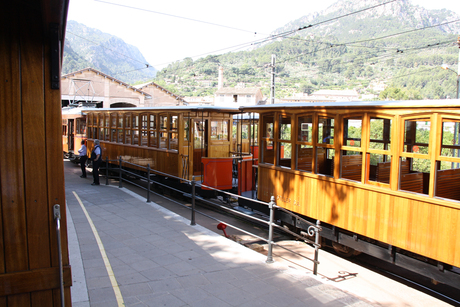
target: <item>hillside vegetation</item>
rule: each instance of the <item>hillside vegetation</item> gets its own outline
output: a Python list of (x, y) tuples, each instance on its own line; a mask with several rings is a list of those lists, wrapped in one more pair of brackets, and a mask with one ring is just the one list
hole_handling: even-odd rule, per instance
[[(379, 0), (341, 0), (323, 12), (312, 14), (291, 22), (273, 33), (274, 39), (258, 45), (251, 50), (210, 56), (194, 61), (190, 57), (172, 64), (157, 73), (155, 81), (182, 96), (201, 96), (212, 95), (217, 89), (218, 66), (224, 66), (225, 86), (235, 86), (241, 83), (248, 87), (259, 86), (267, 96), (269, 92), (271, 54), (276, 55), (276, 97), (281, 98), (300, 92), (307, 93), (320, 89), (355, 89), (362, 94), (380, 94), (374, 90), (374, 86), (383, 83), (388, 87), (380, 98), (394, 98), (396, 94), (401, 99), (419, 99), (423, 98), (436, 99), (456, 96), (456, 75), (451, 71), (440, 69), (443, 64), (456, 68), (459, 50), (455, 33), (460, 33), (460, 16), (448, 10), (427, 10), (413, 5), (407, 0), (398, 1), (343, 18), (338, 18), (332, 21), (321, 23), (354, 12), (386, 2)], [(281, 34), (304, 27), (293, 35), (285, 36)]]

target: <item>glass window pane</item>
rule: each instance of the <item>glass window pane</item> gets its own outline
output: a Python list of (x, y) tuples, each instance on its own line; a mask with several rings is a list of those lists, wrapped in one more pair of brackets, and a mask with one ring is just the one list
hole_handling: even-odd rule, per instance
[(169, 148), (167, 146), (168, 138), (168, 134), (165, 132), (160, 132), (159, 136), (160, 140), (159, 144), (159, 148), (165, 149)]
[(116, 142), (121, 143), (123, 143), (124, 138), (123, 131), (125, 130), (121, 129), (118, 129), (118, 141)]
[(167, 115), (160, 115), (159, 119), (160, 121), (160, 129), (163, 130), (167, 130), (167, 119), (168, 121)]
[(361, 147), (362, 124), (362, 118), (345, 118), (343, 121), (343, 132), (344, 146)]
[(362, 174), (362, 154), (358, 152), (359, 153), (348, 151), (342, 151), (341, 164), (341, 178), (357, 181), (361, 182)]
[(170, 129), (174, 131), (177, 131), (178, 127), (178, 116), (176, 115), (172, 115), (170, 118)]
[(156, 136), (156, 131), (149, 131), (149, 146), (152, 147), (158, 147), (158, 141)]
[(292, 147), (292, 143), (281, 142), (277, 144), (279, 144), (278, 151), (278, 161), (280, 166), (284, 167), (291, 168)]
[(269, 138), (273, 138), (274, 121), (274, 117), (272, 116), (264, 116), (263, 119), (263, 137)]
[(335, 154), (335, 150), (327, 148), (317, 147), (316, 159), (317, 169), (317, 173), (320, 174), (329, 176), (333, 176), (333, 163)]
[(178, 133), (169, 133), (169, 149), (174, 150), (178, 150)]
[(399, 186), (401, 190), (424, 194), (428, 194), (429, 180), (429, 176), (431, 161), (427, 159), (409, 158), (405, 159), (402, 157), (400, 167), (400, 173), (399, 171), (400, 179)]
[(121, 114), (118, 118), (118, 128), (123, 128), (123, 117)]
[(279, 139), (284, 140), (291, 140), (291, 118), (289, 117), (280, 117), (279, 125)]
[(133, 142), (134, 145), (138, 145), (139, 143), (139, 130), (132, 130), (132, 134)]
[(274, 165), (275, 163), (275, 157), (274, 152), (273, 141), (268, 141), (264, 140), (262, 156), (262, 162), (265, 163)]
[(307, 142), (312, 142), (312, 118), (313, 117), (309, 116), (298, 117), (298, 127), (299, 131), (298, 132), (298, 141)]
[(334, 144), (334, 118), (328, 117), (319, 117), (318, 124), (318, 143), (323, 144)]
[(117, 114), (112, 114), (111, 117), (111, 127), (116, 127), (117, 123)]
[(125, 115), (125, 124), (126, 126), (124, 127), (128, 128), (131, 128), (131, 115)]
[(370, 168), (369, 171), (369, 180), (372, 181), (389, 184), (390, 180), (391, 164), (391, 156), (371, 153), (368, 156)]
[(310, 145), (297, 145), (297, 159), (296, 164), (297, 162), (296, 169), (298, 170), (310, 172), (312, 172), (312, 165), (313, 151), (313, 147)]
[(132, 128), (134, 129), (138, 129), (139, 127), (139, 115), (133, 115), (133, 123)]
[(391, 138), (392, 120), (380, 118), (372, 117), (370, 120), (370, 143), (369, 147), (372, 149), (387, 150), (391, 150)]
[(127, 144), (131, 144), (132, 142), (131, 134), (131, 130), (125, 130), (125, 142), (123, 143)]
[(141, 131), (141, 141), (140, 145), (143, 146), (148, 146), (148, 131)]
[(454, 200), (460, 201), (460, 163), (454, 163), (445, 161), (441, 162), (437, 162), (441, 164), (439, 168), (436, 173), (435, 196), (444, 198)]
[(404, 152), (410, 152), (422, 154), (428, 154), (428, 147), (430, 130), (431, 126), (431, 122), (427, 119), (428, 120), (406, 120), (405, 123), (404, 146)]
[(242, 124), (242, 139), (248, 139), (249, 137), (248, 128), (248, 124)]
[(146, 115), (141, 115), (141, 129), (145, 130), (148, 129), (148, 116)]
[(152, 114), (150, 116), (150, 129), (152, 130), (156, 129), (156, 116)]
[(190, 128), (189, 124), (190, 126), (190, 120), (189, 118), (185, 118), (184, 121), (184, 141), (188, 142), (189, 140)]
[(442, 141), (441, 155), (448, 157), (460, 157), (460, 145), (459, 136), (460, 126), (460, 122), (448, 121), (443, 122)]

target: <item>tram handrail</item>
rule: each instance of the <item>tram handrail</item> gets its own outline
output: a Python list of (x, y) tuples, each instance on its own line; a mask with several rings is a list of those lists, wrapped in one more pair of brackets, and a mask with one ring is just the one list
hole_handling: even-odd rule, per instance
[[(120, 156), (118, 160), (109, 160), (107, 156), (106, 161), (106, 185), (108, 185), (109, 162), (118, 162), (118, 167), (111, 170), (120, 172), (118, 178), (120, 180), (119, 187), (122, 188), (122, 180), (147, 191), (147, 202), (150, 202), (151, 184), (162, 186), (185, 195), (185, 192), (159, 182), (153, 181), (150, 177), (151, 173), (157, 174), (169, 178), (173, 178), (190, 184), (192, 188), (192, 193), (190, 197), (192, 200), (192, 208), (184, 206), (191, 210), (191, 225), (195, 225), (195, 212), (207, 217), (215, 220), (237, 230), (250, 235), (269, 244), (268, 248), (267, 263), (273, 263), (272, 252), (273, 245), (278, 246), (313, 262), (313, 274), (317, 276), (317, 267), (320, 262), (318, 260), (318, 252), (321, 247), (320, 240), (320, 233), (322, 229), (319, 221), (315, 224), (306, 220), (284, 208), (276, 205), (274, 196), (272, 196), (270, 203), (252, 199), (247, 197), (220, 190), (195, 181), (194, 178), (190, 180), (182, 178), (176, 176), (151, 169), (149, 163), (146, 167), (123, 160)], [(225, 194), (235, 198), (240, 198), (264, 205), (270, 207), (270, 221), (268, 222), (262, 219), (251, 216), (239, 211), (200, 198), (200, 201), (225, 210), (234, 214), (239, 215), (269, 226), (269, 239), (264, 238), (233, 225), (227, 223), (199, 211), (195, 210), (195, 187), (205, 188), (216, 191), (221, 194)], [(309, 258), (287, 248), (273, 241), (272, 237), (274, 228), (281, 230), (307, 243), (312, 245), (315, 249), (314, 259)], [(308, 225), (307, 232), (310, 237), (315, 237), (314, 241), (282, 227), (274, 222), (275, 209), (282, 211), (290, 215), (296, 219)], [(122, 177), (123, 174), (127, 174), (147, 180), (148, 189), (135, 182)], [(124, 169), (123, 165), (133, 166), (145, 170), (148, 176), (146, 176)]]

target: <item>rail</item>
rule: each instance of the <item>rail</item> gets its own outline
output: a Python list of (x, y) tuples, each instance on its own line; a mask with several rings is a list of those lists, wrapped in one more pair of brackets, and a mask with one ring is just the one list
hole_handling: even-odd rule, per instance
[[(151, 189), (152, 184), (163, 187), (182, 194), (189, 197), (192, 203), (191, 207), (180, 204), (185, 208), (191, 210), (191, 225), (196, 225), (195, 218), (196, 213), (224, 224), (234, 229), (266, 242), (268, 245), (267, 263), (273, 263), (273, 246), (277, 246), (296, 255), (313, 262), (313, 274), (317, 276), (318, 267), (319, 263), (320, 235), (322, 228), (319, 221), (313, 223), (283, 208), (276, 205), (274, 196), (271, 197), (271, 201), (267, 203), (225, 191), (219, 190), (196, 181), (193, 179), (189, 180), (151, 169), (149, 163), (147, 167), (124, 161), (120, 156), (118, 160), (110, 160), (106, 156), (105, 163), (106, 185), (109, 185), (109, 179), (119, 179), (119, 188), (123, 187), (123, 181), (146, 191), (146, 196), (147, 202), (150, 202), (150, 194), (154, 193)], [(202, 212), (196, 211), (195, 204), (197, 198), (196, 191), (197, 187), (216, 191), (220, 194), (228, 195), (233, 198), (246, 200), (267, 206), (270, 210), (270, 214), (269, 221), (249, 215), (234, 209), (223, 206), (200, 197), (200, 201), (228, 212), (232, 214), (253, 220), (260, 224), (264, 224), (268, 226), (268, 238), (264, 238)], [(273, 232), (275, 228), (299, 239), (313, 246), (315, 250), (313, 258), (307, 257), (289, 249), (273, 241)], [(307, 229), (307, 233), (312, 239), (298, 234), (276, 224), (274, 220), (276, 214), (274, 210), (280, 210), (290, 215), (296, 219), (308, 225)], [(151, 177), (156, 175), (178, 180), (190, 186), (191, 194), (168, 185), (151, 179)], [(128, 180), (127, 175), (140, 179), (146, 183), (147, 187), (143, 186), (132, 180)], [(145, 174), (133, 172), (130, 166), (145, 172)], [(109, 172), (117, 172), (119, 176), (110, 176)], [(114, 161), (118, 164), (111, 168), (109, 164)]]

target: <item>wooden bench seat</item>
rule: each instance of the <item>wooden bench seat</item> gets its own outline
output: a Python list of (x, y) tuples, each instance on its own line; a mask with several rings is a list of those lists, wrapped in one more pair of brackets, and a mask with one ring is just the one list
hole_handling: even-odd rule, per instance
[(343, 156), (342, 157), (342, 161), (341, 178), (343, 178), (357, 181), (361, 181), (362, 165), (362, 155), (345, 155)]
[(438, 170), (436, 176), (435, 196), (449, 199), (460, 200), (460, 169), (449, 169), (447, 170)]
[(401, 175), (400, 188), (400, 190), (409, 191), (417, 193), (423, 193), (423, 177), (424, 179), (423, 173), (419, 172), (415, 173), (412, 173)]

